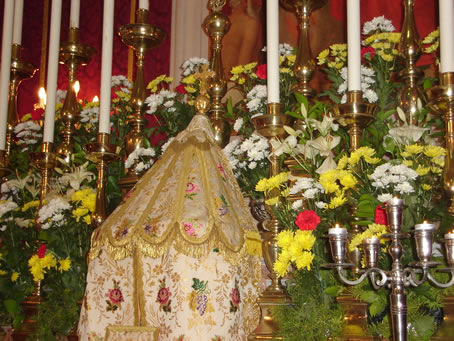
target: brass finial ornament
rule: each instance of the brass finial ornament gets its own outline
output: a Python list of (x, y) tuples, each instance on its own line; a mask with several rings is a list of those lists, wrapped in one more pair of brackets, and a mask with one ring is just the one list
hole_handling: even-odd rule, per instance
[(96, 228), (104, 222), (108, 215), (106, 209), (105, 192), (107, 177), (108, 164), (118, 158), (118, 155), (115, 153), (116, 149), (116, 145), (114, 145), (109, 142), (110, 134), (104, 133), (98, 133), (96, 142), (85, 145), (85, 150), (87, 151), (89, 160), (97, 164), (97, 170), (98, 172), (96, 190), (96, 199), (95, 210), (92, 214), (92, 226)]
[(298, 80), (298, 84), (295, 84), (294, 91), (303, 95), (310, 100), (314, 98), (315, 94), (315, 90), (309, 85), (309, 83), (313, 77), (315, 70), (315, 61), (312, 54), (309, 37), (310, 25), (310, 19), (312, 12), (324, 6), (327, 2), (327, 0), (279, 0), (283, 8), (294, 13), (298, 21), (298, 27), (299, 33), (298, 38), (297, 53), (294, 66), (294, 72), (295, 76)]
[[(128, 46), (134, 49), (135, 53), (137, 70), (132, 93), (130, 101), (130, 105), (133, 111), (131, 120), (128, 122), (132, 127), (125, 139), (125, 145), (126, 157), (135, 150), (142, 147), (144, 137), (144, 129), (146, 121), (144, 118), (145, 110), (146, 88), (144, 76), (144, 63), (146, 53), (152, 48), (159, 46), (168, 33), (148, 23), (149, 19), (149, 10), (141, 8), (137, 11), (136, 18), (136, 23), (128, 24), (120, 27), (118, 33), (123, 43)], [(135, 185), (139, 178), (132, 170), (119, 182), (124, 194)]]
[(227, 91), (227, 83), (225, 78), (221, 55), (222, 51), (222, 40), (224, 36), (229, 30), (231, 25), (227, 16), (220, 11), (225, 4), (225, 0), (211, 0), (209, 4), (212, 11), (205, 19), (202, 25), (209, 36), (212, 44), (212, 55), (209, 68), (215, 72), (215, 76), (212, 80), (210, 85), (209, 92), (212, 102), (210, 112), (210, 121), (214, 130), (216, 142), (220, 147), (224, 147), (228, 143), (230, 135), (230, 127), (224, 118), (225, 110), (225, 105), (221, 102)]
[(399, 105), (407, 116), (407, 121), (410, 124), (416, 124), (415, 112), (419, 111), (418, 102), (424, 104), (426, 101), (424, 93), (418, 81), (423, 76), (423, 72), (416, 68), (416, 63), (422, 55), (422, 43), (420, 39), (415, 20), (414, 11), (414, 6), (415, 0), (403, 0), (404, 8), (404, 19), (402, 29), (400, 44), (400, 55), (405, 65), (400, 75), (403, 81), (403, 85), (399, 93)]
[(207, 65), (203, 65), (201, 68), (201, 71), (195, 74), (194, 77), (197, 80), (199, 80), (199, 84), (200, 93), (196, 99), (194, 105), (197, 114), (201, 114), (204, 115), (208, 113), (211, 104), (208, 96), (207, 95), (211, 81), (215, 75), (215, 71), (209, 70)]
[[(279, 327), (271, 312), (272, 308), (281, 305), (287, 305), (291, 301), (273, 266), (278, 257), (279, 249), (277, 245), (276, 238), (279, 233), (283, 228), (277, 219), (274, 213), (277, 208), (278, 210), (282, 202), (278, 201), (279, 202), (272, 206), (266, 205), (266, 210), (271, 218), (262, 223), (263, 230), (261, 233), (263, 254), (266, 266), (269, 272), (271, 283), (259, 297), (258, 302), (261, 309), (261, 318), (258, 326), (254, 332), (248, 337), (248, 340), (282, 340), (278, 333)], [(293, 118), (280, 112), (280, 103), (269, 103), (267, 106), (267, 114), (252, 118), (252, 122), (258, 133), (270, 140), (282, 140), (288, 135), (283, 126), (291, 126)], [(271, 142), (270, 145), (270, 177), (278, 175), (281, 171), (280, 157), (275, 155)], [(269, 197), (279, 195), (279, 191), (276, 193), (270, 193)]]
[(9, 157), (11, 150), (11, 140), (15, 124), (19, 121), (19, 117), (17, 109), (17, 102), (19, 86), (23, 80), (33, 77), (37, 69), (32, 64), (24, 62), (21, 55), (23, 49), (21, 45), (17, 44), (12, 44), (10, 82), (10, 86), (8, 104), (7, 124), (6, 143), (5, 151), (6, 153), (5, 157)]
[(77, 95), (74, 86), (76, 82), (76, 74), (79, 66), (84, 66), (88, 64), (95, 53), (96, 49), (90, 46), (80, 43), (79, 34), (79, 28), (71, 27), (69, 30), (69, 38), (67, 42), (62, 42), (60, 48), (60, 63), (66, 66), (68, 73), (68, 83), (67, 92), (61, 112), (61, 117), (64, 127), (61, 132), (62, 140), (61, 144), (57, 147), (57, 154), (64, 160), (66, 165), (69, 166), (71, 162), (71, 155), (73, 151), (72, 140), (74, 133), (74, 124), (78, 121), (80, 114), (80, 106), (77, 100)]

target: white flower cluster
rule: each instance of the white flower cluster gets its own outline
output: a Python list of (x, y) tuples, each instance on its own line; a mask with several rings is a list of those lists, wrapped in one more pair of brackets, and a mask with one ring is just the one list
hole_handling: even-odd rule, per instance
[[(4, 217), (6, 214), (18, 208), (18, 206), (15, 202), (11, 201), (5, 201), (7, 202), (3, 202), (0, 206), (0, 221), (5, 222), (14, 220), (13, 219), (12, 217)], [(2, 225), (1, 227), (0, 225), (0, 231), (5, 231), (5, 230), (7, 226), (6, 225)]]
[(244, 121), (243, 118), (237, 118), (233, 126), (233, 130), (236, 132), (240, 132), (239, 131), (243, 125)]
[(208, 60), (204, 58), (192, 57), (183, 62), (183, 64), (179, 67), (183, 70), (182, 74), (183, 76), (187, 76), (198, 71), (199, 68), (203, 65), (209, 65), (209, 61)]
[(379, 30), (383, 32), (392, 32), (396, 29), (395, 28), (392, 24), (391, 20), (386, 19), (384, 16), (379, 16), (381, 17), (376, 17), (372, 19), (372, 20), (365, 23), (364, 22), (362, 34), (366, 35), (370, 33), (374, 33), (375, 31)]
[[(305, 199), (315, 199), (316, 195), (324, 193), (324, 190), (322, 186), (311, 178), (298, 178), (296, 182), (291, 185), (290, 190), (290, 194), (296, 194), (301, 192)], [(297, 211), (301, 208), (303, 203), (302, 198), (293, 202), (292, 207), (293, 210)], [(325, 207), (325, 203), (321, 201), (315, 202), (316, 207), (321, 209)]]
[(252, 114), (252, 117), (265, 114), (266, 106), (267, 89), (266, 85), (256, 85), (249, 91), (246, 97), (247, 102), (246, 106)]
[(51, 199), (49, 203), (45, 205), (39, 210), (38, 215), (38, 220), (41, 225), (41, 229), (49, 229), (53, 225), (58, 226), (62, 226), (66, 221), (64, 214), (64, 211), (72, 209), (70, 205), (67, 200), (62, 197), (56, 197)]
[(153, 165), (154, 161), (153, 157), (156, 155), (154, 148), (138, 148), (132, 152), (128, 157), (125, 162), (125, 168), (128, 169), (134, 167), (134, 171), (138, 173), (148, 169)]
[(113, 87), (120, 86), (120, 90), (126, 93), (130, 93), (130, 88), (131, 90), (133, 86), (132, 84), (127, 77), (126, 77), (122, 75), (115, 75), (117, 76), (112, 76), (111, 81), (111, 87)]
[(80, 121), (86, 123), (94, 124), (98, 122), (99, 116), (99, 106), (96, 106), (92, 107), (88, 107), (82, 110), (80, 114)]
[(172, 137), (168, 139), (161, 147), (161, 154), (162, 156), (168, 147), (172, 142), (175, 138), (176, 137)]
[[(279, 46), (279, 55), (281, 56), (285, 56), (293, 54), (294, 47), (289, 44), (285, 43), (280, 43)], [(264, 47), (263, 47), (261, 51), (264, 52), (268, 51), (267, 50), (266, 46)]]
[(170, 112), (176, 111), (174, 98), (176, 97), (177, 93), (172, 91), (167, 90), (163, 90), (158, 93), (151, 95), (145, 99), (145, 103), (147, 104), (149, 109), (145, 112), (148, 114), (154, 114), (157, 110), (160, 105), (162, 105)]
[[(363, 98), (367, 99), (368, 103), (374, 103), (378, 101), (378, 97), (375, 91), (370, 88), (372, 84), (376, 83), (375, 75), (375, 71), (371, 68), (361, 65), (361, 89), (363, 93)], [(341, 76), (344, 81), (338, 88), (338, 93), (342, 95), (341, 103), (345, 103), (347, 101), (347, 97), (346, 93), (348, 89), (348, 71), (347, 67), (343, 67), (340, 71)]]
[[(387, 191), (394, 191), (400, 194), (409, 194), (414, 192), (414, 188), (409, 181), (415, 180), (418, 176), (418, 173), (414, 170), (402, 164), (398, 165), (393, 165), (390, 163), (385, 163), (385, 164), (378, 166), (371, 175), (372, 184), (375, 188)], [(391, 198), (392, 193), (386, 193), (377, 198), (381, 201), (385, 201)]]
[(68, 186), (75, 191), (80, 190), (83, 186), (84, 182), (88, 182), (92, 181), (95, 177), (93, 173), (87, 170), (88, 165), (88, 161), (80, 166), (72, 167), (72, 171), (64, 173), (57, 168), (56, 167), (56, 171), (60, 173), (61, 171), (61, 175), (58, 179), (58, 183), (62, 188), (62, 192), (69, 192)]
[(42, 137), (41, 126), (34, 121), (30, 120), (31, 121), (22, 122), (17, 124), (14, 129), (15, 134), (18, 139), (17, 143), (26, 145), (22, 151), (28, 150), (26, 146), (36, 144)]
[(242, 141), (238, 139), (231, 142), (222, 150), (228, 159), (231, 167), (234, 172), (243, 169), (255, 169), (259, 162), (266, 160), (270, 153), (267, 139), (255, 133), (253, 133), (249, 138)]

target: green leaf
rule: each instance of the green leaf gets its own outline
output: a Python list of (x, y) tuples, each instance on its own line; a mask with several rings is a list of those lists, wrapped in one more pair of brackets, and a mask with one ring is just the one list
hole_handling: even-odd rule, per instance
[(143, 148), (151, 148), (152, 146), (149, 140), (150, 139), (144, 138), (142, 142), (143, 144)]
[(9, 313), (12, 315), (14, 315), (18, 310), (18, 305), (16, 301), (11, 299), (7, 299), (9, 300), (4, 300), (4, 305), (8, 313)]
[(337, 286), (329, 286), (331, 287), (327, 287), (324, 291), (325, 294), (335, 297), (339, 294), (339, 287)]
[(372, 303), (380, 299), (380, 296), (376, 293), (373, 291), (369, 291), (361, 293), (360, 298), (362, 300), (368, 303)]
[(228, 118), (233, 119), (234, 117), (233, 107), (232, 103), (232, 99), (233, 98), (229, 97), (226, 104), (227, 112), (225, 113), (225, 117)]
[(385, 136), (383, 140), (383, 146), (385, 150), (386, 151), (391, 153), (393, 152), (395, 148), (395, 144), (394, 139), (390, 136)]
[(378, 300), (370, 304), (369, 308), (369, 312), (372, 317), (377, 315), (379, 313), (383, 311), (384, 307), (384, 305), (381, 300)]

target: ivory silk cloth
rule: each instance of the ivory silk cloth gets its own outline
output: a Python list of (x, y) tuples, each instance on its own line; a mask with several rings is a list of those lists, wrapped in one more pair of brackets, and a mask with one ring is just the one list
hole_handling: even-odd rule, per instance
[(153, 340), (157, 333), (151, 327), (159, 328), (157, 340), (246, 340), (259, 321), (260, 313), (256, 300), (259, 294), (261, 247), (260, 235), (222, 150), (215, 143), (210, 124), (205, 116), (196, 115), (186, 130), (179, 134), (152, 168), (144, 175), (122, 203), (93, 234), (89, 260), (86, 291), (80, 317), (78, 332), (81, 340), (130, 340), (143, 339)]

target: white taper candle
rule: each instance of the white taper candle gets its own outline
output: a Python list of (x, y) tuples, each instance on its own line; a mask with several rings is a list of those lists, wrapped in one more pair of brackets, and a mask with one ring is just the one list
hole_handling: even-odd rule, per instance
[(69, 27), (76, 28), (80, 27), (79, 26), (80, 8), (80, 0), (71, 0), (70, 17), (70, 23)]
[(99, 122), (99, 133), (110, 133), (110, 117), (111, 95), (112, 64), (113, 43), (114, 11), (114, 0), (104, 0), (103, 19), (102, 57), (101, 76), (100, 99)]
[(53, 0), (52, 2), (50, 32), (49, 41), (48, 61), (47, 84), (47, 97), (44, 122), (43, 142), (53, 142), (54, 138), (55, 118), (56, 96), (58, 72), (59, 60), (59, 54), (60, 32), (61, 20), (62, 0)]
[(5, 0), (4, 5), (3, 27), (2, 40), (1, 65), (0, 70), (0, 150), (5, 150), (6, 146), (7, 114), (8, 110), (9, 83), (10, 79), (11, 51), (14, 9), (14, 0)]
[(360, 25), (360, 0), (347, 0), (347, 31), (348, 53), (348, 91), (361, 90), (361, 48)]
[(453, 22), (454, 14), (454, 0), (440, 0), (439, 3), (440, 36), (440, 73), (450, 72), (454, 72), (454, 20)]
[(280, 103), (279, 90), (279, 18), (279, 0), (267, 0), (266, 5), (266, 20), (267, 44), (266, 48), (267, 56), (267, 97), (268, 103)]
[(24, 0), (15, 0), (14, 11), (14, 15), (13, 34), (13, 38), (12, 43), (15, 44), (21, 45), (22, 30), (23, 22), (23, 18)]
[(149, 0), (140, 0), (139, 3), (139, 9), (142, 9), (149, 10)]

